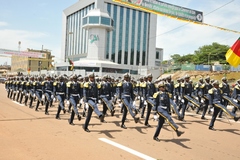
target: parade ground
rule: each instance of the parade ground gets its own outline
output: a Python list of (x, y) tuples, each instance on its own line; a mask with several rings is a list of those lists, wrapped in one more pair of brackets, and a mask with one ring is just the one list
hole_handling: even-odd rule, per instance
[[(120, 128), (122, 114), (120, 113), (120, 109), (117, 105), (115, 116), (111, 117), (110, 115), (105, 117), (106, 123), (101, 123), (94, 112), (89, 127), (90, 133), (85, 132), (82, 127), (85, 121), (85, 117), (79, 122), (75, 116), (74, 126), (68, 124), (69, 113), (65, 114), (61, 113), (61, 120), (54, 119), (58, 108), (55, 102), (53, 107), (49, 108), (49, 115), (44, 115), (44, 106), (40, 106), (38, 112), (24, 105), (14, 102), (8, 98), (3, 84), (0, 84), (0, 148), (1, 152), (0, 156), (0, 160), (64, 160), (68, 159), (73, 160), (89, 159), (112, 160), (120, 160), (124, 159), (128, 160), (141, 159), (178, 160), (224, 160), (228, 159), (235, 160), (240, 160), (240, 122), (235, 122), (226, 118), (225, 114), (222, 119), (217, 119), (215, 123), (215, 131), (209, 130), (208, 126), (210, 122), (211, 115), (206, 116), (207, 120), (203, 120), (193, 111), (186, 111), (185, 121), (178, 121), (173, 113), (173, 119), (179, 126), (179, 130), (186, 132), (181, 137), (177, 137), (175, 133), (166, 122), (159, 136), (160, 142), (154, 141), (153, 136), (158, 122), (153, 120), (153, 113), (149, 122), (152, 127), (148, 129), (144, 124), (144, 119), (141, 119), (139, 124), (134, 122), (132, 117), (128, 113), (126, 123), (127, 129)], [(82, 113), (82, 108), (78, 110)]]

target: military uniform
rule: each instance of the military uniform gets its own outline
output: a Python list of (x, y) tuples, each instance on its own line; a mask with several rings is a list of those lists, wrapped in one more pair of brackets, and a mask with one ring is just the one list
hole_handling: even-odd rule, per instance
[[(229, 97), (230, 99), (230, 87), (228, 83), (227, 84), (227, 80), (226, 77), (223, 77), (222, 80), (222, 82), (219, 86), (219, 87), (222, 91), (223, 93), (223, 97), (222, 102), (223, 100), (223, 105), (225, 106), (229, 105), (228, 104), (227, 98), (226, 100), (225, 97)], [(222, 117), (223, 110), (221, 110), (220, 109), (219, 118), (223, 118)]]
[(232, 97), (232, 98), (236, 100), (238, 105), (238, 108), (234, 107), (232, 111), (234, 114), (236, 113), (237, 109), (240, 109), (240, 78), (238, 81), (237, 79), (237, 84), (235, 86), (233, 90)]
[(104, 116), (99, 110), (97, 105), (98, 99), (98, 90), (97, 85), (94, 81), (94, 73), (93, 73), (89, 75), (89, 81), (85, 83), (84, 84), (83, 97), (84, 101), (89, 107), (88, 106), (88, 111), (87, 115), (83, 129), (87, 132), (91, 132), (90, 131), (88, 128), (88, 127), (92, 114), (93, 111), (97, 114), (101, 122), (104, 122)]
[(58, 108), (56, 116), (56, 119), (60, 119), (60, 116), (59, 115), (61, 110), (63, 110), (64, 114), (66, 113), (65, 107), (64, 105), (64, 101), (66, 97), (66, 84), (63, 80), (65, 79), (61, 76), (59, 77), (59, 81), (55, 81), (53, 85), (53, 90), (54, 96), (55, 94), (59, 102)]
[(219, 89), (218, 85), (219, 87), (219, 82), (217, 81), (216, 80), (213, 84), (214, 87), (208, 91), (209, 95), (209, 104), (214, 106), (214, 110), (211, 121), (209, 127), (209, 129), (213, 130), (214, 124), (217, 116), (220, 110), (222, 109), (225, 113), (236, 121), (238, 121), (239, 117), (235, 117), (237, 116), (231, 112), (223, 105), (222, 104), (222, 100), (223, 92)]
[(52, 104), (54, 95), (53, 94), (53, 81), (52, 81), (50, 76), (48, 74), (47, 79), (47, 81), (43, 82), (43, 90), (45, 97), (46, 100), (45, 105), (45, 114), (47, 115), (49, 114), (48, 111), (49, 106), (53, 105)]
[[(160, 91), (155, 93), (153, 96), (155, 100), (156, 104), (156, 110), (159, 116), (158, 125), (156, 129), (155, 133), (153, 137), (154, 140), (159, 141), (161, 141), (158, 138), (159, 135), (162, 127), (166, 119), (169, 124), (173, 129), (176, 132), (177, 136), (182, 136), (180, 135), (184, 133), (180, 131), (178, 131), (178, 127), (172, 119), (170, 115), (170, 99), (169, 95), (164, 89), (160, 89)], [(165, 87), (165, 86), (164, 82), (160, 82), (158, 86), (160, 88)]]
[(42, 96), (43, 92), (42, 88), (43, 90), (42, 83), (42, 77), (41, 76), (37, 78), (39, 79), (33, 83), (34, 92), (36, 97), (37, 97), (37, 102), (36, 106), (35, 111), (38, 111), (39, 104), (42, 103), (43, 103)]
[(105, 115), (107, 110), (109, 110), (112, 116), (113, 116), (115, 111), (114, 112), (114, 108), (112, 104), (112, 100), (111, 100), (113, 96), (111, 82), (109, 82), (106, 80), (110, 77), (108, 75), (104, 75), (106, 76), (103, 76), (103, 81), (101, 83), (100, 82), (98, 86), (99, 92), (99, 96), (103, 103), (103, 112), (101, 112)]
[(72, 82), (68, 82), (67, 85), (67, 89), (66, 91), (67, 95), (67, 99), (68, 99), (70, 103), (73, 107), (69, 121), (70, 126), (71, 125), (74, 125), (73, 121), (76, 113), (77, 116), (79, 121), (81, 120), (81, 117), (79, 113), (77, 107), (78, 102), (79, 104), (80, 96), (80, 85), (77, 81), (77, 76), (75, 75), (73, 76), (73, 80)]
[(126, 118), (128, 110), (129, 112), (134, 119), (135, 123), (138, 123), (139, 119), (140, 118), (137, 118), (135, 113), (133, 113), (133, 110), (137, 111), (136, 110), (136, 109), (133, 105), (133, 101), (135, 97), (134, 98), (133, 90), (133, 86), (131, 82), (129, 82), (130, 78), (130, 76), (128, 73), (124, 74), (124, 79), (125, 79), (122, 83), (117, 86), (119, 86), (119, 90), (121, 97), (121, 99), (123, 103), (123, 114), (121, 128), (127, 129), (126, 128), (125, 123), (124, 125)]

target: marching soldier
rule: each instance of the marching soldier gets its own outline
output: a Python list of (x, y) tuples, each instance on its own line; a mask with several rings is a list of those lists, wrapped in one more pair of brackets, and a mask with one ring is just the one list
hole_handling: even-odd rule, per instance
[(148, 121), (149, 119), (152, 108), (155, 104), (153, 97), (153, 94), (157, 91), (157, 87), (156, 89), (154, 82), (153, 84), (152, 79), (153, 78), (152, 74), (148, 74), (147, 77), (148, 80), (146, 85), (147, 85), (146, 101), (147, 103), (147, 112), (144, 125), (148, 127), (152, 127), (151, 126)]
[(156, 110), (159, 116), (158, 125), (155, 133), (153, 137), (153, 139), (159, 142), (160, 140), (158, 137), (160, 133), (162, 127), (165, 121), (166, 120), (176, 133), (178, 137), (182, 135), (184, 132), (178, 130), (179, 127), (177, 125), (173, 120), (170, 115), (170, 99), (169, 95), (165, 90), (165, 86), (164, 82), (161, 82), (158, 84), (159, 92), (156, 92), (153, 96), (155, 100), (156, 103), (154, 111), (155, 110)]
[(213, 88), (208, 91), (209, 95), (209, 102), (210, 106), (213, 106), (214, 107), (214, 111), (212, 117), (209, 127), (210, 130), (214, 130), (214, 124), (217, 116), (220, 110), (222, 109), (225, 113), (236, 121), (240, 120), (239, 119), (239, 117), (236, 117), (236, 115), (228, 110), (225, 106), (221, 104), (222, 102), (222, 98), (223, 94), (221, 90), (219, 88), (219, 83), (216, 79), (213, 84)]
[(139, 119), (140, 118), (135, 116), (137, 115), (134, 113), (133, 112), (134, 109), (136, 113), (136, 109), (133, 105), (133, 102), (135, 98), (134, 96), (132, 83), (130, 83), (130, 75), (127, 73), (125, 73), (124, 76), (124, 80), (121, 84), (117, 85), (119, 86), (119, 95), (121, 95), (121, 97), (123, 104), (123, 114), (121, 128), (127, 129), (126, 128), (125, 123), (124, 125), (126, 118), (128, 110), (129, 112), (134, 119), (135, 123), (138, 123)]
[(19, 102), (21, 105), (23, 97), (24, 96), (25, 96), (24, 105), (25, 103), (27, 91), (26, 88), (26, 84), (28, 81), (28, 77), (24, 77), (26, 78), (23, 80), (22, 79), (21, 86), (22, 92), (21, 93)]
[(143, 81), (140, 85), (141, 90), (142, 94), (141, 98), (140, 99), (140, 104), (139, 109), (142, 109), (141, 116), (141, 118), (144, 118), (144, 114), (147, 103), (146, 102), (147, 87), (147, 77), (145, 77), (144, 76)]
[(54, 96), (55, 94), (59, 102), (58, 109), (56, 116), (56, 119), (60, 119), (60, 116), (59, 116), (61, 109), (65, 115), (66, 112), (65, 107), (64, 105), (64, 101), (66, 96), (66, 83), (64, 82), (64, 78), (65, 77), (61, 76), (59, 77), (59, 81), (55, 81), (53, 85), (53, 90)]
[(99, 94), (101, 99), (103, 103), (103, 110), (102, 112), (105, 117), (107, 110), (109, 110), (111, 114), (111, 116), (114, 116), (115, 111), (113, 106), (112, 104), (111, 97), (113, 97), (112, 89), (111, 84), (108, 80), (110, 77), (107, 75), (106, 75), (102, 77), (102, 81), (99, 85), (98, 90), (99, 88)]
[[(222, 80), (222, 82), (219, 86), (219, 87), (222, 91), (223, 93), (223, 97), (222, 102), (223, 100), (223, 105), (227, 107), (228, 103), (228, 100), (225, 98), (230, 98), (230, 87), (227, 81), (226, 77), (224, 77), (220, 80)], [(219, 116), (217, 117), (222, 118), (222, 116), (223, 110), (220, 110), (219, 115)]]
[(91, 119), (92, 114), (93, 110), (98, 116), (101, 122), (104, 122), (104, 114), (102, 114), (99, 110), (97, 105), (98, 99), (98, 91), (97, 84), (95, 82), (95, 77), (94, 73), (93, 73), (89, 75), (89, 81), (85, 83), (84, 82), (84, 87), (83, 94), (84, 98), (83, 98), (85, 103), (86, 103), (88, 110), (87, 116), (83, 128), (86, 132), (90, 132), (90, 130), (88, 128), (89, 123)]
[(49, 115), (48, 108), (48, 107), (52, 105), (54, 95), (53, 97), (53, 81), (51, 80), (51, 76), (49, 75), (48, 74), (46, 78), (48, 79), (43, 83), (43, 90), (45, 97), (46, 100), (45, 105), (45, 114), (48, 115)]
[(72, 82), (68, 82), (67, 85), (67, 91), (66, 89), (67, 96), (67, 100), (69, 100), (71, 105), (73, 106), (73, 107), (69, 121), (70, 126), (71, 125), (74, 125), (73, 121), (76, 114), (79, 121), (81, 120), (81, 116), (78, 111), (77, 104), (79, 103), (80, 97), (79, 92), (80, 94), (80, 85), (77, 81), (77, 75), (75, 75), (72, 77), (73, 81)]
[(39, 104), (42, 103), (43, 103), (42, 96), (43, 92), (42, 88), (43, 90), (42, 83), (43, 78), (40, 76), (39, 75), (37, 82), (36, 80), (33, 84), (34, 92), (35, 93), (34, 98), (36, 95), (37, 99), (37, 103), (36, 106), (35, 111), (38, 111)]
[(29, 103), (29, 108), (32, 108), (32, 106), (34, 95), (34, 90), (33, 86), (34, 82), (34, 78), (32, 75), (30, 78), (30, 82), (29, 80), (26, 84), (26, 89), (28, 96), (25, 97), (25, 104), (27, 107), (27, 102), (29, 97), (30, 102)]
[(238, 109), (240, 108), (240, 78), (238, 81), (237, 79), (237, 84), (235, 86), (233, 92), (232, 97), (236, 102), (237, 100), (238, 108), (237, 107), (234, 106), (233, 110), (231, 111), (235, 114), (237, 110)]

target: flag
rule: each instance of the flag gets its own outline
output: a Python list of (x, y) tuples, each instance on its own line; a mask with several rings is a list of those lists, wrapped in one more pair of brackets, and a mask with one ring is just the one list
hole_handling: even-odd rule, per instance
[(240, 63), (240, 36), (238, 39), (233, 45), (227, 52), (225, 56), (226, 57), (226, 61), (232, 66), (237, 67)]
[(68, 58), (69, 63), (71, 66), (70, 70), (73, 70), (74, 66), (74, 65), (73, 61)]

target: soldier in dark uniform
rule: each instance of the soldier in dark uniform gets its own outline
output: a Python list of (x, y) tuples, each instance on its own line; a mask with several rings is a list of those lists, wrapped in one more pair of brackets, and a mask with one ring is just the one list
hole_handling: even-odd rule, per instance
[(165, 90), (165, 86), (164, 82), (161, 82), (158, 84), (159, 92), (156, 92), (153, 96), (155, 100), (156, 105), (154, 106), (157, 108), (153, 110), (156, 110), (159, 116), (158, 125), (155, 133), (153, 137), (153, 139), (159, 142), (160, 140), (158, 137), (160, 133), (162, 127), (166, 119), (169, 124), (173, 129), (176, 133), (178, 137), (182, 135), (184, 132), (178, 130), (178, 127), (172, 119), (170, 115), (170, 99), (169, 95)]
[(104, 123), (104, 116), (99, 110), (97, 105), (98, 99), (98, 91), (97, 84), (95, 82), (95, 77), (94, 73), (93, 73), (89, 75), (89, 81), (85, 83), (84, 82), (83, 98), (85, 103), (88, 107), (88, 111), (84, 126), (83, 125), (83, 129), (87, 132), (91, 132), (90, 131), (88, 128), (89, 123), (91, 119), (92, 114), (93, 110), (97, 115), (102, 123), (103, 121)]
[[(15, 83), (15, 93), (13, 99), (14, 101), (18, 101), (19, 98), (19, 95), (20, 95), (20, 90), (22, 89), (20, 87), (21, 80), (20, 77), (17, 77), (17, 79)], [(15, 98), (17, 98), (15, 99)], [(16, 96), (16, 97), (15, 97)]]
[[(222, 91), (223, 92), (223, 96), (229, 97), (230, 99), (230, 87), (227, 81), (227, 79), (228, 78), (224, 77), (220, 80), (222, 80), (222, 83), (220, 83), (219, 87)], [(227, 107), (228, 103), (228, 101), (227, 100), (223, 98), (222, 101), (223, 101), (223, 105)], [(217, 117), (222, 118), (222, 116), (223, 110), (220, 110), (219, 115), (219, 116)]]
[[(22, 93), (21, 93), (19, 102), (21, 105), (23, 98), (24, 95), (26, 100), (26, 97), (27, 92), (26, 87), (26, 83), (28, 82), (29, 78), (27, 77), (25, 77), (23, 81), (21, 83)], [(25, 100), (23, 101), (25, 102)], [(24, 103), (24, 104), (25, 104), (26, 103)]]
[(26, 107), (27, 105), (28, 98), (30, 100), (29, 104), (29, 108), (32, 108), (32, 106), (34, 95), (34, 90), (33, 86), (34, 82), (34, 77), (32, 76), (31, 75), (30, 79), (26, 84), (26, 89), (28, 96), (27, 95), (25, 99), (25, 103)]
[(152, 79), (153, 78), (152, 74), (148, 74), (147, 77), (148, 80), (146, 86), (147, 84), (146, 96), (147, 108), (147, 112), (144, 125), (148, 127), (152, 127), (151, 126), (148, 121), (149, 119), (152, 108), (155, 104), (153, 97), (153, 94), (157, 91), (157, 87), (156, 89), (154, 82), (153, 84)]
[(105, 117), (107, 110), (109, 110), (111, 114), (111, 116), (114, 116), (115, 111), (114, 108), (112, 104), (111, 97), (113, 97), (112, 92), (111, 82), (108, 82), (108, 79), (111, 78), (107, 75), (106, 75), (102, 77), (102, 81), (99, 85), (98, 90), (99, 88), (99, 96), (103, 103), (103, 110), (102, 112)]
[(66, 96), (66, 83), (64, 82), (64, 78), (63, 76), (59, 76), (59, 81), (55, 81), (53, 85), (53, 90), (54, 96), (55, 94), (59, 102), (58, 109), (56, 116), (56, 119), (60, 119), (60, 116), (59, 116), (61, 109), (65, 115), (66, 112), (65, 107), (64, 105), (64, 101)]
[(130, 83), (130, 75), (127, 73), (125, 73), (124, 76), (124, 80), (119, 86), (119, 95), (121, 95), (121, 97), (123, 104), (123, 114), (121, 128), (127, 129), (126, 128), (125, 123), (124, 125), (126, 118), (128, 110), (129, 112), (134, 119), (135, 123), (138, 123), (139, 119), (140, 118), (135, 116), (137, 115), (132, 111), (137, 109), (133, 106), (133, 102), (135, 98), (134, 96), (132, 83)]
[(49, 75), (47, 75), (47, 79), (43, 84), (43, 90), (45, 97), (46, 100), (45, 105), (45, 114), (48, 115), (49, 115), (48, 109), (50, 105), (51, 106), (52, 104), (54, 95), (53, 94), (53, 81), (51, 80), (51, 76)]
[(233, 90), (232, 97), (236, 102), (237, 100), (237, 103), (239, 107), (238, 108), (234, 107), (232, 111), (234, 114), (235, 114), (237, 110), (240, 106), (240, 79), (238, 80), (237, 81), (237, 82)]
[(142, 109), (141, 114), (141, 118), (144, 118), (144, 115), (147, 103), (146, 100), (147, 96), (146, 98), (147, 90), (147, 80), (148, 80), (146, 76), (145, 78), (144, 76), (143, 81), (140, 85), (141, 90), (142, 94), (141, 98), (140, 99), (140, 105), (139, 109)]
[(221, 104), (222, 102), (222, 98), (223, 94), (221, 90), (219, 88), (219, 83), (216, 79), (213, 84), (213, 88), (208, 91), (209, 95), (209, 102), (210, 106), (213, 106), (214, 107), (214, 111), (212, 117), (209, 127), (210, 130), (214, 130), (214, 123), (218, 114), (221, 109), (229, 116), (235, 120), (236, 121), (240, 120), (239, 119), (239, 117), (236, 117), (236, 115), (228, 110), (225, 106)]
[(72, 77), (73, 81), (72, 82), (68, 82), (67, 84), (67, 88), (66, 92), (67, 94), (67, 98), (70, 102), (70, 103), (73, 107), (69, 121), (70, 126), (71, 125), (74, 125), (73, 121), (76, 113), (77, 116), (79, 121), (81, 120), (81, 116), (78, 111), (77, 104), (79, 103), (80, 97), (80, 85), (77, 81), (77, 75), (75, 75)]
[[(205, 103), (203, 110), (201, 119), (206, 119), (205, 116), (206, 113), (209, 107), (209, 106), (208, 91), (213, 87), (212, 84), (211, 82), (210, 84), (210, 78), (208, 75), (205, 79), (203, 91), (203, 96)], [(209, 111), (210, 113), (210, 108)]]
[(191, 97), (192, 92), (193, 88), (192, 90), (192, 85), (189, 81), (190, 78), (187, 74), (185, 77), (185, 82), (181, 84), (181, 98), (183, 101), (181, 113), (181, 119), (184, 119), (185, 113), (186, 108), (189, 101), (185, 98), (185, 94), (186, 95)]
[(43, 103), (42, 96), (43, 92), (42, 88), (43, 90), (42, 83), (43, 77), (40, 76), (36, 79), (38, 80), (33, 83), (34, 93), (35, 93), (34, 98), (36, 95), (37, 99), (37, 103), (36, 106), (35, 111), (38, 111), (39, 104), (42, 103)]

